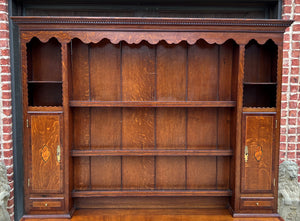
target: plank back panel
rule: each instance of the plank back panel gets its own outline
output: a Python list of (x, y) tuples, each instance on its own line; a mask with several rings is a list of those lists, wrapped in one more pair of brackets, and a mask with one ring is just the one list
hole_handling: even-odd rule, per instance
[(117, 45), (111, 44), (108, 40), (104, 40), (96, 44), (90, 44), (90, 66), (91, 96), (91, 100), (108, 101), (118, 101), (121, 99), (121, 95), (120, 90), (121, 90), (120, 61), (120, 46), (118, 43)]
[(155, 185), (153, 184), (155, 183), (154, 176), (154, 157), (123, 157), (122, 162), (123, 163), (122, 168), (122, 185), (123, 189), (154, 189)]
[(110, 189), (117, 190), (121, 189), (121, 157), (91, 157), (91, 189), (96, 190), (106, 190)]
[(216, 184), (217, 186), (216, 179), (217, 172), (216, 169), (216, 157), (187, 157), (187, 189), (216, 189)]
[(187, 59), (187, 47), (186, 43), (182, 43), (178, 45), (169, 45), (164, 42), (157, 44), (157, 53), (156, 57), (157, 65), (157, 80), (156, 95), (158, 101), (182, 101), (186, 100), (186, 81)]
[(218, 96), (218, 90), (216, 90), (218, 87), (218, 63), (217, 65), (218, 60), (219, 46), (215, 44), (211, 45), (200, 39), (196, 44), (189, 47), (188, 52), (188, 100), (217, 100)]
[(72, 99), (75, 100), (89, 100), (90, 98), (90, 79), (89, 56), (90, 52), (89, 51), (89, 46), (83, 43), (78, 39), (74, 39), (73, 41), (72, 39)]
[(155, 99), (155, 47), (148, 44), (144, 42), (138, 45), (129, 45), (125, 43), (122, 43), (122, 99), (125, 101), (150, 101)]
[(121, 143), (121, 129), (122, 123), (121, 112), (121, 108), (91, 108), (91, 123), (90, 127), (91, 139), (91, 149), (120, 149)]

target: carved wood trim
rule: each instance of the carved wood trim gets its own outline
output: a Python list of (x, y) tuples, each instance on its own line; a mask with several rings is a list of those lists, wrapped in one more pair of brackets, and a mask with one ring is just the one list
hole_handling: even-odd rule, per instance
[(282, 35), (278, 34), (284, 32), (285, 28), (289, 26), (292, 21), (278, 20), (234, 19), (209, 19), (187, 18), (110, 18), (102, 17), (98, 18), (86, 17), (12, 17), (13, 21), (19, 26), (21, 33), (21, 38), (28, 42), (34, 37), (38, 37), (42, 42), (46, 42), (53, 37), (57, 38), (60, 43), (69, 43), (72, 39), (77, 38), (86, 43), (96, 43), (104, 39), (109, 39), (113, 44), (117, 44), (121, 41), (125, 41), (129, 44), (137, 44), (144, 40), (151, 44), (156, 44), (160, 41), (165, 41), (169, 44), (177, 44), (184, 40), (190, 44), (195, 44), (200, 38), (211, 44), (215, 43), (222, 44), (229, 39), (233, 39), (238, 44), (247, 44), (251, 39), (255, 39), (259, 44), (264, 44), (267, 40), (272, 39), (277, 45), (282, 44)]

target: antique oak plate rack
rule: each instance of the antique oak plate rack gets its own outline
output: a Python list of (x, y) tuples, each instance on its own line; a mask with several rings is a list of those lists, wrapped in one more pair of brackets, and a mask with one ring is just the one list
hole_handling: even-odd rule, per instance
[(24, 183), (25, 217), (48, 218), (70, 217), (75, 208), (205, 208), (229, 209), (233, 216), (260, 217), (277, 216), (277, 187), (280, 105), (283, 32), (292, 22), (279, 20), (167, 18), (43, 17), (12, 17), (14, 23), (18, 25), (20, 32), (23, 83), (24, 151)]

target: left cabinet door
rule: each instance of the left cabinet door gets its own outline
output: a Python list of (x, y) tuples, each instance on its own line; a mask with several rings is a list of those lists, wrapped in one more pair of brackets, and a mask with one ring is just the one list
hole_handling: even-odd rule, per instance
[(28, 159), (28, 203), (30, 206), (30, 210), (63, 210), (64, 201), (62, 196), (64, 183), (63, 178), (62, 150), (63, 152), (62, 143), (62, 114), (43, 114), (40, 113), (36, 114), (28, 114), (28, 135), (29, 140)]

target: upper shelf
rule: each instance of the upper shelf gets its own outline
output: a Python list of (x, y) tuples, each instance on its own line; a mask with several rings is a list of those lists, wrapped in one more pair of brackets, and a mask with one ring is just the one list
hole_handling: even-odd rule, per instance
[(73, 107), (233, 107), (237, 106), (235, 101), (76, 101), (72, 100), (74, 101), (70, 101), (70, 106)]
[(73, 38), (78, 38), (85, 43), (96, 43), (104, 39), (108, 39), (114, 44), (124, 41), (130, 44), (137, 44), (144, 40), (151, 44), (155, 44), (163, 40), (170, 44), (177, 44), (182, 41), (186, 41), (190, 44), (195, 44), (199, 39), (203, 39), (212, 45), (214, 43), (221, 44), (230, 39), (235, 40), (237, 44), (246, 44), (252, 39), (256, 39), (257, 43), (264, 44), (268, 39), (272, 39), (276, 44), (282, 44), (282, 36), (277, 34), (284, 32), (286, 27), (288, 27), (293, 21), (281, 20), (236, 19), (214, 19), (192, 18), (136, 18), (120, 17), (118, 18), (106, 17), (36, 17), (17, 16), (11, 18), (19, 27), (21, 31), (21, 37), (25, 42), (29, 42), (33, 37), (38, 37), (42, 42), (46, 42), (53, 37), (57, 38), (60, 43), (69, 43)]

